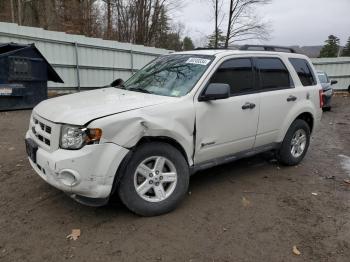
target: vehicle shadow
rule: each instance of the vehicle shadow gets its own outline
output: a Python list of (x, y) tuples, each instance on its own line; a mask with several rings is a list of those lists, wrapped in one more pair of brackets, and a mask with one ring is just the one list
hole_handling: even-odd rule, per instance
[(220, 181), (229, 179), (231, 182), (235, 179), (239, 179), (241, 177), (252, 176), (256, 176), (258, 171), (264, 170), (267, 171), (273, 167), (279, 167), (278, 161), (274, 158), (273, 154), (267, 153), (263, 153), (247, 158), (241, 159), (200, 171), (191, 176), (191, 187), (204, 186), (208, 183), (215, 183), (215, 181)]
[[(256, 178), (266, 177), (274, 170), (279, 167), (278, 162), (265, 153), (248, 158), (242, 159), (203, 170), (196, 173), (191, 176), (189, 190), (188, 194), (190, 195), (195, 191), (198, 196), (202, 195), (204, 196), (209, 189), (215, 188), (215, 190), (220, 191), (223, 183), (227, 183), (232, 184), (241, 182), (246, 179), (252, 178), (253, 182)], [(119, 219), (123, 220), (127, 219), (132, 220), (138, 217), (127, 209), (120, 200), (117, 191), (111, 197), (107, 205), (100, 207), (89, 207), (75, 202), (63, 193), (59, 198), (61, 208), (65, 207), (68, 212), (78, 211), (79, 216), (94, 218), (93, 220), (99, 224), (112, 219)], [(187, 199), (184, 200), (185, 205), (180, 205), (181, 209), (185, 209), (188, 207), (186, 204)], [(99, 222), (99, 216), (102, 220)]]

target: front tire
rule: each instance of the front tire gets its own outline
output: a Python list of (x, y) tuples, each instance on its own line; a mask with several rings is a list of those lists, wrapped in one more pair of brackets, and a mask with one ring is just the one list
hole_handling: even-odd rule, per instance
[(290, 166), (296, 165), (300, 163), (304, 157), (308, 149), (310, 141), (310, 128), (308, 124), (304, 120), (300, 119), (296, 119), (291, 125), (288, 130), (283, 141), (280, 149), (278, 153), (278, 159), (282, 164)]
[(181, 153), (175, 148), (167, 143), (157, 142), (143, 144), (138, 147), (129, 162), (121, 179), (118, 190), (120, 198), (126, 207), (135, 213), (142, 216), (154, 216), (163, 214), (172, 211), (180, 202), (185, 197), (189, 184), (189, 170), (187, 162)]

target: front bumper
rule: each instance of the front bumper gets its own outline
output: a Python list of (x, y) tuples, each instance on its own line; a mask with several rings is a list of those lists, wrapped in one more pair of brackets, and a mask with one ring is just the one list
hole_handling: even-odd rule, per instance
[[(115, 175), (119, 165), (129, 150), (113, 143), (105, 143), (103, 144), (88, 145), (79, 150), (67, 150), (59, 149), (52, 152), (48, 152), (39, 146), (36, 156), (36, 164), (29, 158), (28, 158), (31, 165), (41, 178), (51, 185), (63, 191), (76, 200), (78, 195), (85, 198), (100, 199), (104, 199), (109, 197), (112, 188)], [(29, 130), (25, 137), (30, 138)]]

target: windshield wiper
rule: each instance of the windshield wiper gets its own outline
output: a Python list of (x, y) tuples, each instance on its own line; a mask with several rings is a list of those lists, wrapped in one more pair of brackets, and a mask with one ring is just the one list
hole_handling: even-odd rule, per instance
[(127, 90), (140, 92), (144, 93), (153, 94), (153, 92), (149, 91), (148, 90), (136, 87), (132, 88), (127, 89)]

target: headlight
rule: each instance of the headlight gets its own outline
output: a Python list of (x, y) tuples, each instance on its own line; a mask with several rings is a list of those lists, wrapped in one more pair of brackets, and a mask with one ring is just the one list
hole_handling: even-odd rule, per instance
[(79, 149), (83, 147), (84, 145), (91, 144), (99, 143), (99, 141), (102, 135), (102, 130), (97, 128), (91, 128), (79, 127), (75, 126), (63, 125), (61, 129), (61, 132), (60, 147), (64, 149)]

